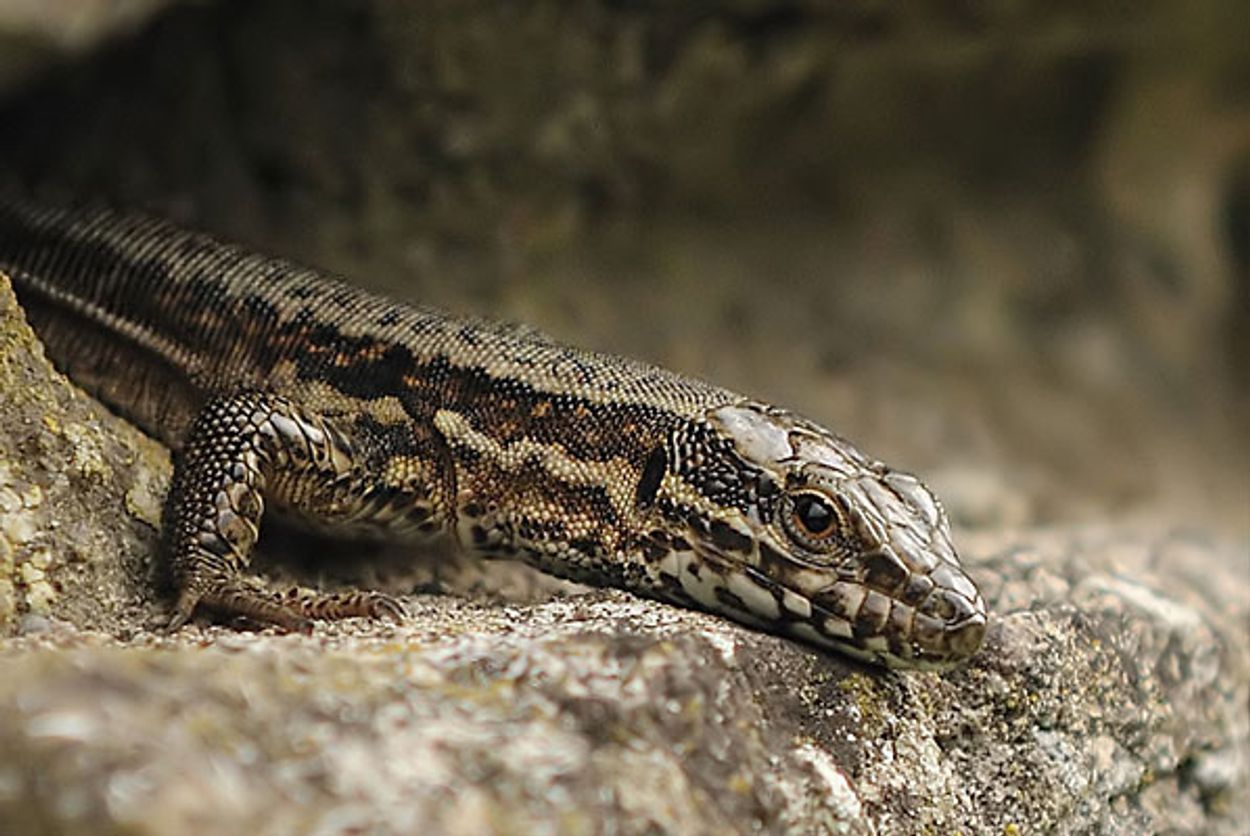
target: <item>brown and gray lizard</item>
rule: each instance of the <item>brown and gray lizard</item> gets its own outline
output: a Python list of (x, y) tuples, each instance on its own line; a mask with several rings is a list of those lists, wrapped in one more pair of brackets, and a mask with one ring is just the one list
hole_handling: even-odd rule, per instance
[(323, 529), (408, 540), (451, 534), (466, 548), (487, 556), (521, 559), (551, 574), (714, 612), (774, 632), (889, 666), (944, 668), (977, 651), (988, 620), (984, 600), (959, 564), (942, 507), (920, 480), (873, 460), (828, 430), (789, 412), (643, 363), (566, 347), (530, 330), (462, 318), (378, 297), (326, 275), (151, 219), (94, 210), (69, 211), (0, 201), (0, 262), (55, 363), (78, 384), (174, 450), (178, 456), (163, 527), (178, 596), (172, 624), (179, 627), (200, 607), (303, 630), (311, 619), (402, 614), (397, 601), (377, 593), (327, 594), (272, 590), (245, 573), (266, 506)]

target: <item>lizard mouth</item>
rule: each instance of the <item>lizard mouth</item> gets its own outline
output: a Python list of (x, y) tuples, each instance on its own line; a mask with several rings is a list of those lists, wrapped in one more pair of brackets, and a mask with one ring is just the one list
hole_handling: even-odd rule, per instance
[[(923, 598), (910, 603), (862, 583), (840, 577), (808, 594), (776, 580), (757, 568), (704, 547), (695, 551), (671, 552), (660, 565), (671, 596), (765, 631), (784, 633), (813, 646), (844, 653), (862, 661), (898, 668), (945, 670), (974, 655), (982, 643), (987, 625), (986, 605), (972, 585), (963, 589), (945, 584), (933, 586)], [(940, 571), (937, 580), (946, 580)]]
[(981, 647), (987, 627), (987, 614), (984, 602), (974, 589), (971, 597), (956, 588), (935, 587), (916, 605), (859, 584), (836, 581), (816, 594), (806, 595), (788, 588), (748, 565), (733, 568), (744, 580), (734, 583), (732, 576), (725, 579), (728, 593), (746, 589), (754, 594), (736, 594), (733, 601), (722, 600), (747, 615), (746, 620), (774, 630), (781, 630), (808, 643), (848, 654), (861, 660), (896, 667), (940, 670), (950, 668), (970, 657)]
[(857, 583), (837, 582), (811, 597), (813, 615), (811, 626), (820, 637), (820, 643), (834, 646), (842, 652), (892, 667), (939, 669), (949, 668), (973, 655), (981, 646), (987, 626), (986, 606), (979, 593), (969, 584), (935, 585), (920, 600), (908, 599), (873, 586)]

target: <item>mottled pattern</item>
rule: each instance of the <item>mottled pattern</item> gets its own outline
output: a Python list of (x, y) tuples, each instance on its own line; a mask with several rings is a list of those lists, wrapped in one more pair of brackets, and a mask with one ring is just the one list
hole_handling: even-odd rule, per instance
[(521, 558), (550, 573), (698, 607), (879, 663), (942, 668), (977, 650), (987, 622), (984, 602), (958, 564), (941, 505), (918, 480), (874, 461), (834, 434), (789, 413), (642, 363), (565, 347), (529, 329), (462, 319), (377, 297), (322, 274), (156, 221), (96, 211), (67, 212), (0, 203), (0, 259), (56, 363), (71, 377), (180, 453), (165, 532), (180, 596), (174, 623), (183, 622), (198, 605), (302, 629), (310, 617), (398, 614), (398, 605), (384, 596), (270, 592), (244, 573), (266, 503), (310, 524), (343, 532), (408, 539), (448, 533), (482, 555)]

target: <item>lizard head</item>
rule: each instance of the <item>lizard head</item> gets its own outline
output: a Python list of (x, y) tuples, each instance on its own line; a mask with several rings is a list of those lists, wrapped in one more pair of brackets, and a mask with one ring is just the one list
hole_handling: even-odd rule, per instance
[(978, 650), (986, 629), (986, 606), (978, 590), (960, 566), (945, 513), (933, 494), (915, 477), (886, 467), (821, 427), (773, 407), (746, 401), (711, 409), (703, 418), (675, 432), (647, 466), (639, 489), (648, 488), (653, 524), (646, 552), (657, 595), (698, 606), (864, 660), (893, 667), (943, 669), (964, 660)]

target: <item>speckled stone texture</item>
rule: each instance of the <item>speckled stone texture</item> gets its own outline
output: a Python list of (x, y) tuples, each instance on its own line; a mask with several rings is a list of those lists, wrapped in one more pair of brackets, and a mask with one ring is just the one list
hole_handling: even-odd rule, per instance
[(157, 576), (152, 559), (169, 472), (169, 453), (54, 373), (35, 336), (23, 318), (7, 277), (0, 274), (0, 471), (0, 632), (10, 634), (24, 617), (37, 619), (54, 613), (82, 627), (123, 633), (142, 624), (140, 612)]
[(399, 625), (352, 622), (320, 626), (313, 637), (238, 632), (199, 625), (169, 637), (143, 628), (161, 605), (150, 586), (148, 516), (122, 500), (139, 486), (164, 484), (168, 462), (134, 431), (105, 416), (49, 371), (4, 286), (0, 285), (3, 412), (5, 638), (0, 648), (0, 831), (16, 833), (288, 833), (866, 833), (965, 832), (1236, 833), (1248, 798), (1250, 659), (1244, 636), (1250, 612), (1243, 547), (1129, 520), (1081, 528), (964, 531), (965, 560), (986, 592), (994, 617), (984, 650), (966, 667), (945, 675), (873, 670), (717, 619), (616, 593), (594, 592), (509, 605), (494, 598), (409, 595), (410, 619)]

